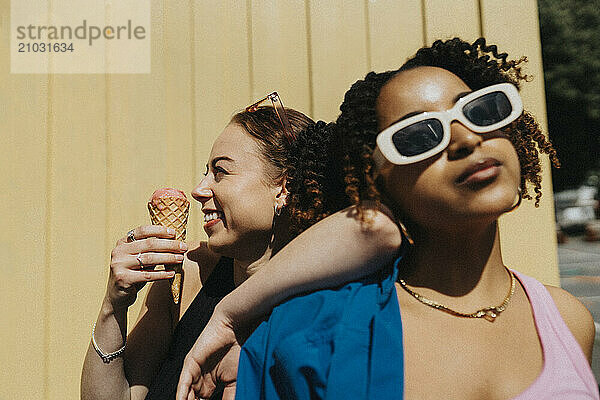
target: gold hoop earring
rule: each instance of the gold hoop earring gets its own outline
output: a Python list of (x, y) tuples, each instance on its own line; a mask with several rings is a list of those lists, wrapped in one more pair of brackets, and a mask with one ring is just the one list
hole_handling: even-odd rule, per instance
[(410, 245), (414, 245), (414, 241), (412, 237), (408, 231), (405, 225), (400, 221), (398, 221), (398, 224), (401, 230), (403, 237), (406, 238)]
[(516, 204), (514, 205), (509, 209), (505, 212), (511, 212), (518, 208), (522, 201), (522, 190), (520, 186), (519, 186), (517, 190), (518, 192), (518, 198)]
[(274, 212), (276, 216), (280, 216), (283, 208), (285, 206), (276, 204), (274, 206)]

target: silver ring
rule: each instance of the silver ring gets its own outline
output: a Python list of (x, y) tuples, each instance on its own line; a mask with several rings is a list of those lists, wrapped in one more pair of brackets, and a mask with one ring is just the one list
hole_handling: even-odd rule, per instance
[(128, 230), (127, 237), (127, 242), (132, 242), (136, 240), (134, 235), (134, 231), (133, 229), (129, 231)]
[(144, 266), (144, 265), (141, 259), (141, 253), (138, 253), (136, 257), (137, 262), (138, 260), (139, 266), (143, 268)]

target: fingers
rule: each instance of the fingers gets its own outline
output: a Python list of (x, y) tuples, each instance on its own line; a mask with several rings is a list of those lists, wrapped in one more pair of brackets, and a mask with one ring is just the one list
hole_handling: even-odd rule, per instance
[(175, 240), (175, 229), (157, 225), (148, 225), (138, 227), (128, 232), (125, 236), (118, 240), (111, 253), (110, 272), (107, 293), (107, 297), (115, 308), (129, 307), (135, 301), (138, 291), (148, 282), (170, 279), (175, 276), (175, 272), (171, 270), (152, 270), (158, 265), (170, 265), (183, 263), (187, 245), (183, 242)]
[(177, 389), (176, 396), (176, 400), (194, 400), (195, 398), (194, 389), (193, 391), (192, 386), (194, 379), (194, 375), (199, 379), (201, 372), (199, 366), (188, 357), (185, 357), (184, 363), (178, 384)]
[[(172, 278), (174, 275), (172, 271), (151, 271), (155, 266), (179, 264), (184, 261), (184, 254), (188, 247), (184, 242), (163, 238), (151, 237), (127, 243), (124, 239), (120, 240), (121, 244), (117, 245), (111, 253), (111, 280), (120, 293), (129, 293), (126, 289), (135, 284)], [(165, 235), (169, 234), (166, 228), (159, 226), (146, 226), (137, 228), (141, 235), (158, 234)], [(120, 296), (115, 293), (115, 298)], [(147, 267), (151, 270), (143, 270)]]
[(117, 241), (116, 245), (127, 243), (140, 240), (151, 237), (154, 237), (171, 239), (175, 238), (176, 234), (175, 230), (173, 228), (169, 228), (159, 225), (147, 225), (145, 226), (140, 226), (134, 229), (127, 233), (127, 236), (122, 237)]
[(175, 238), (175, 231), (173, 228), (169, 228), (159, 225), (146, 225), (144, 226), (139, 226), (133, 230), (133, 235), (136, 241), (147, 238), (151, 237), (168, 238)]
[(213, 381), (214, 377), (209, 373), (203, 373), (199, 363), (192, 357), (188, 354), (185, 359), (177, 388), (176, 397), (177, 400), (202, 399), (207, 399), (211, 397), (216, 388), (216, 382)]
[(174, 271), (156, 271), (142, 270), (138, 271), (126, 270), (120, 270), (113, 274), (114, 287), (121, 292), (128, 293), (130, 288), (140, 283), (144, 284), (148, 282), (169, 279), (174, 277), (175, 273)]
[(223, 392), (222, 399), (223, 400), (235, 400), (236, 387), (235, 382), (233, 382), (225, 387)]
[(192, 386), (192, 389), (197, 397), (201, 399), (209, 399), (214, 393), (217, 387), (214, 378), (211, 374), (208, 373), (203, 375), (200, 379), (200, 381)]
[(131, 268), (136, 269), (153, 268), (158, 265), (179, 264), (183, 262), (184, 258), (184, 254), (160, 253), (140, 253), (137, 255), (130, 255), (130, 257), (133, 257), (132, 263), (134, 262), (137, 264)]
[(175, 274), (175, 271), (130, 271), (136, 275), (134, 283), (142, 281), (148, 282), (173, 278)]
[(168, 239), (160, 239), (153, 238), (131, 243), (125, 243), (114, 248), (111, 254), (111, 262), (110, 267), (113, 274), (122, 271), (139, 270), (148, 267), (152, 268), (157, 265), (172, 264), (182, 263), (184, 261), (185, 243)]
[(157, 238), (153, 237), (140, 240), (136, 240), (135, 242), (122, 244), (121, 246), (127, 253), (132, 254), (151, 252), (167, 252), (182, 253), (187, 251), (188, 247), (184, 242), (170, 239)]

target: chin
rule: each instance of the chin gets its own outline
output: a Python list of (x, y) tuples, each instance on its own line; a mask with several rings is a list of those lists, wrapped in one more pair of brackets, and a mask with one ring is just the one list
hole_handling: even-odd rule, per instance
[(516, 202), (517, 199), (510, 195), (505, 195), (501, 196), (493, 196), (490, 198), (480, 200), (475, 203), (469, 211), (475, 216), (484, 216), (496, 219), (502, 215), (510, 211)]
[(233, 253), (234, 242), (228, 240), (224, 240), (224, 238), (219, 238), (219, 234), (214, 234), (208, 237), (207, 244), (208, 249), (215, 253), (225, 256), (230, 256), (231, 253)]

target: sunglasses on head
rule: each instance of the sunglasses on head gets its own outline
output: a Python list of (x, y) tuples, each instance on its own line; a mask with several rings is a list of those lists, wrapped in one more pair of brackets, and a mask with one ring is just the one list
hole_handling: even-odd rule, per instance
[(287, 139), (290, 143), (294, 141), (296, 137), (292, 129), (288, 119), (287, 114), (284, 107), (280, 97), (276, 91), (275, 91), (268, 94), (267, 96), (245, 108), (247, 112), (256, 112), (261, 104), (268, 100), (270, 100), (278, 118), (282, 125), (285, 135)]
[(456, 120), (475, 133), (485, 133), (494, 131), (504, 127), (517, 119), (523, 113), (523, 106), (517, 88), (509, 83), (500, 83), (478, 90), (461, 97), (450, 110), (439, 112), (426, 112), (404, 119), (393, 124), (379, 133), (376, 140), (377, 147), (373, 156), (377, 165), (383, 161), (382, 157), (394, 164), (399, 165), (415, 163), (433, 156), (441, 152), (449, 145), (451, 136), (451, 123)]

